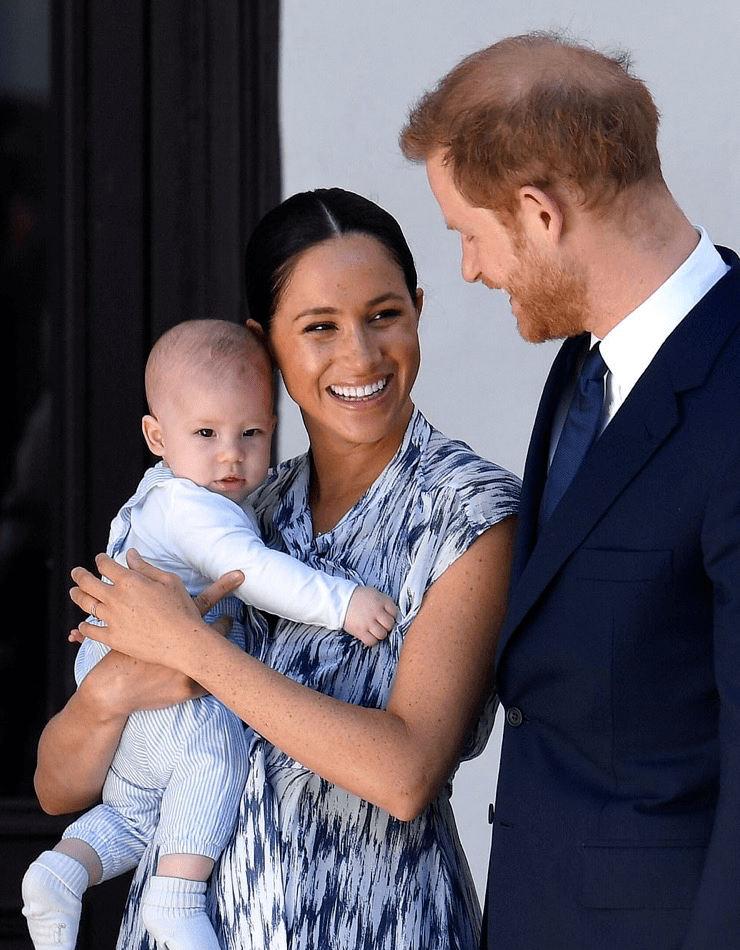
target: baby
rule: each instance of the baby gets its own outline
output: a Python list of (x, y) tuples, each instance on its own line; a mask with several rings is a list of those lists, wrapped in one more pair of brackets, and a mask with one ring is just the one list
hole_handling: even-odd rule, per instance
[[(397, 610), (392, 600), (376, 590), (314, 570), (288, 555), (265, 548), (247, 497), (267, 475), (274, 426), (272, 366), (259, 329), (212, 319), (179, 323), (160, 338), (148, 358), (145, 381), (149, 412), (141, 422), (148, 447), (163, 460), (146, 472), (136, 491), (112, 522), (107, 553), (125, 565), (125, 552), (133, 547), (152, 564), (179, 575), (192, 595), (229, 570), (240, 568), (246, 581), (218, 607), (236, 617), (229, 637), (244, 647), (243, 602), (291, 620), (347, 631), (367, 645), (374, 645), (391, 630)], [(246, 741), (242, 721), (212, 697), (206, 696), (168, 709), (134, 712), (129, 718), (103, 788), (102, 802), (68, 827), (57, 845), (32, 863), (23, 880), (24, 915), (35, 947), (75, 948), (83, 894), (87, 887), (136, 867), (149, 841), (157, 834), (158, 864), (141, 903), (144, 922), (158, 947), (173, 950), (218, 950), (219, 944), (205, 911), (206, 882), (233, 829), (246, 774)], [(78, 683), (108, 650), (90, 638), (80, 646), (75, 671)]]

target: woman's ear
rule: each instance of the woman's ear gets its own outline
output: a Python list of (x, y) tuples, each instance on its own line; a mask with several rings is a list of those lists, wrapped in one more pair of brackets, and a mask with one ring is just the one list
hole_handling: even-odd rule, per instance
[(269, 336), (260, 323), (249, 317), (244, 324), (263, 344), (274, 368), (275, 364), (274, 356)]
[(248, 318), (245, 323), (245, 326), (254, 333), (261, 340), (266, 341), (266, 335), (264, 330), (260, 324), (255, 320), (251, 318)]
[(417, 318), (421, 317), (422, 308), (423, 310), (424, 293), (421, 288), (417, 288), (416, 292), (416, 296), (415, 305), (417, 313)]
[(149, 450), (155, 455), (163, 458), (165, 450), (161, 428), (157, 419), (152, 415), (144, 415), (142, 419), (142, 431)]

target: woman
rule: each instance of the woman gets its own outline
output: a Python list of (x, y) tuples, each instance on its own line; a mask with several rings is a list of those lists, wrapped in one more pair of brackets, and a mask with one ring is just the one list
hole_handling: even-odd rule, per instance
[[(370, 201), (334, 188), (295, 196), (264, 217), (249, 243), (246, 261), (249, 313), (262, 324), (288, 391), (301, 410), (311, 443), (308, 455), (280, 466), (253, 498), (267, 540), (314, 566), (377, 586), (399, 604), (398, 622), (388, 637), (370, 650), (340, 634), (279, 620), (251, 655), (240, 652), (203, 622), (178, 581), (133, 558), (128, 571), (101, 555), (96, 562), (112, 586), (77, 568), (73, 601), (109, 625), (98, 637), (120, 652), (100, 674), (100, 663), (42, 737), (37, 785), (41, 802), (51, 811), (84, 807), (97, 796), (126, 714), (143, 703), (145, 676), (160, 706), (193, 693), (181, 678), (191, 678), (237, 713), (254, 731), (247, 782), (236, 836), (213, 879), (222, 938), (226, 947), (357, 948), (474, 948), (478, 940), (479, 910), (452, 816), (449, 782), (462, 755), (480, 751), (490, 731), (494, 705), (490, 687), (496, 636), (504, 612), (518, 483), (513, 476), (432, 429), (409, 398), (419, 365), (418, 322), (422, 300), (410, 251), (395, 220)], [(123, 947), (139, 946), (135, 918), (122, 937)], [(163, 688), (166, 666), (179, 673)], [(80, 752), (74, 745), (84, 735), (91, 744)]]

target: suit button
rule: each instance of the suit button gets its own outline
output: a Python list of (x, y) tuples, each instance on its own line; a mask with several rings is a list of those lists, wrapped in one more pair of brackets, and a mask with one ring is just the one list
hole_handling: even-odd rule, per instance
[(506, 719), (509, 725), (513, 727), (517, 727), (521, 725), (524, 717), (521, 710), (515, 706), (511, 706), (506, 713)]
[(489, 803), (488, 808), (488, 823), (493, 825), (494, 821), (494, 807), (493, 803)]

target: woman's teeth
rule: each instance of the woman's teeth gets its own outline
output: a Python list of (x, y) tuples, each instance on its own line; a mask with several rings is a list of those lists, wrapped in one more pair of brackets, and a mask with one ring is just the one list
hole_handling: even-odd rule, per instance
[(387, 377), (373, 383), (362, 386), (336, 386), (332, 385), (330, 389), (333, 394), (346, 399), (363, 399), (371, 397), (384, 389), (388, 381)]

